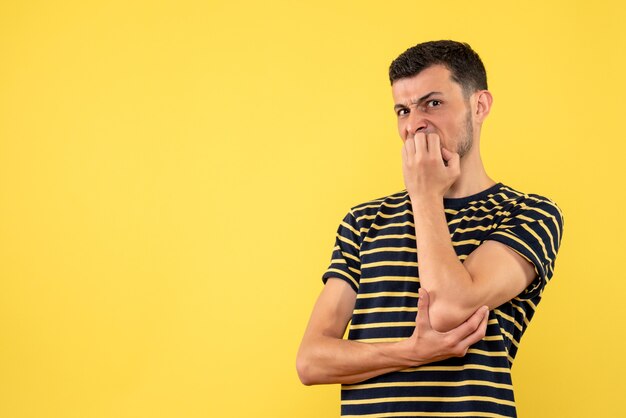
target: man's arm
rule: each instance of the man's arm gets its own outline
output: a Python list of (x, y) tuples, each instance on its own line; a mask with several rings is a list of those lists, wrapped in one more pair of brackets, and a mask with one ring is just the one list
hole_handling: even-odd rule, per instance
[(478, 307), (485, 305), (493, 309), (512, 299), (523, 291), (536, 276), (533, 264), (505, 245), (495, 241), (486, 241), (479, 245), (462, 264), (453, 248), (444, 211), (442, 199), (434, 200), (417, 198), (413, 205), (419, 261), (420, 284), (431, 293), (431, 323), (434, 329), (441, 331), (450, 330), (467, 319)]
[(493, 241), (483, 242), (462, 264), (457, 256), (452, 244), (443, 206), (443, 195), (460, 176), (460, 156), (441, 147), (437, 134), (418, 133), (415, 137), (407, 139), (403, 148), (403, 171), (406, 185), (412, 204), (416, 233), (420, 283), (431, 295), (431, 322), (435, 330), (444, 331), (454, 328), (472, 314), (478, 306), (486, 305), (492, 309), (512, 299), (523, 291), (536, 276), (533, 264), (504, 244)]
[(446, 333), (437, 332), (430, 327), (428, 294), (424, 289), (420, 289), (415, 330), (410, 338), (396, 342), (386, 343), (364, 343), (342, 339), (351, 318), (356, 298), (355, 292), (345, 281), (335, 278), (329, 278), (316, 303), (299, 349), (296, 364), (299, 377), (305, 385), (332, 383), (356, 383), (386, 373), (445, 359), (456, 356), (460, 357), (464, 356), (469, 346), (484, 338), (488, 319), (488, 310), (484, 307), (479, 309), (458, 327)]

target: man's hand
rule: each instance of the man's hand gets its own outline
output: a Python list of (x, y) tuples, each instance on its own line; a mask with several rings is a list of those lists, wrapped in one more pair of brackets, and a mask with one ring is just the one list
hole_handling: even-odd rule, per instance
[(414, 137), (406, 140), (402, 148), (403, 172), (404, 180), (409, 196), (414, 197), (428, 196), (439, 199), (443, 197), (445, 193), (454, 183), (460, 175), (460, 158), (458, 154), (441, 146), (438, 134), (434, 133), (416, 133)]
[(410, 338), (401, 342), (407, 345), (406, 349), (412, 355), (411, 359), (421, 364), (443, 360), (452, 357), (462, 357), (466, 354), (469, 347), (482, 339), (485, 335), (489, 315), (488, 307), (484, 306), (479, 309), (462, 324), (450, 331), (442, 333), (433, 329), (430, 322), (429, 309), (429, 293), (421, 287), (419, 291), (418, 308), (415, 330)]

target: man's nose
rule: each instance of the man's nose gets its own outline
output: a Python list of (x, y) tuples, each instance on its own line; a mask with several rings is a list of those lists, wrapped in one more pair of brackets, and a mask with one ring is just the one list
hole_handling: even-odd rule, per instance
[(408, 121), (406, 125), (406, 132), (407, 138), (413, 136), (417, 133), (426, 130), (428, 126), (428, 122), (424, 116), (418, 111), (415, 110), (410, 113)]

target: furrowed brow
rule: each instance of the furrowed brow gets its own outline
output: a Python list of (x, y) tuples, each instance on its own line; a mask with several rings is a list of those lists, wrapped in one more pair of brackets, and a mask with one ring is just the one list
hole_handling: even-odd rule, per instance
[[(412, 100), (409, 104), (420, 104), (424, 101), (435, 95), (443, 95), (443, 93), (435, 91), (432, 91), (423, 96), (416, 100)], [(409, 105), (407, 104), (395, 104), (394, 107), (395, 112), (399, 109), (409, 107)]]

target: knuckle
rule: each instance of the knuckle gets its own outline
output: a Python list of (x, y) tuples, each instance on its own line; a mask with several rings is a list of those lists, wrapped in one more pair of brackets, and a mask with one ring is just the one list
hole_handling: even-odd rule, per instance
[(446, 338), (446, 346), (449, 348), (447, 349), (455, 350), (453, 349), (457, 346), (457, 342), (456, 339), (450, 336), (449, 336), (447, 337)]
[(453, 355), (457, 357), (462, 357), (466, 354), (467, 350), (468, 347), (460, 344), (457, 344), (452, 351)]

